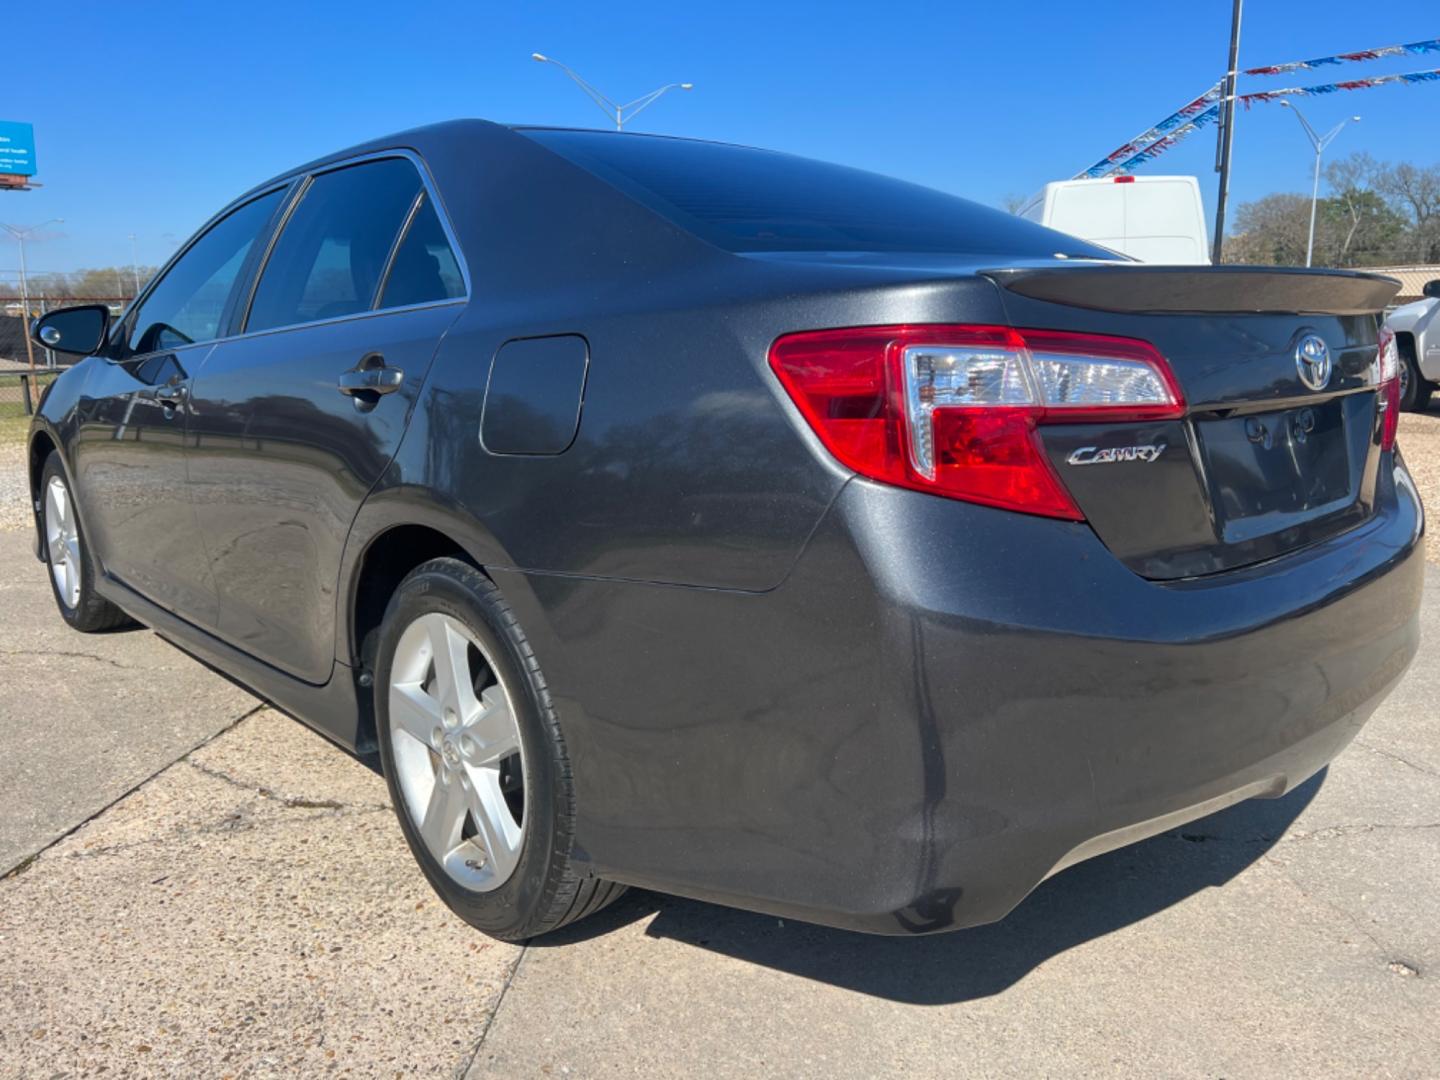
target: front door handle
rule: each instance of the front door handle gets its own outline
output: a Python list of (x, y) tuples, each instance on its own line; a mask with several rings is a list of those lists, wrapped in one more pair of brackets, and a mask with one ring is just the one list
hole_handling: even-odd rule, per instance
[(336, 382), (339, 392), (349, 396), (373, 400), (376, 396), (392, 393), (400, 388), (405, 378), (403, 369), (387, 366), (378, 354), (372, 354), (362, 361), (360, 366), (353, 370), (342, 373)]

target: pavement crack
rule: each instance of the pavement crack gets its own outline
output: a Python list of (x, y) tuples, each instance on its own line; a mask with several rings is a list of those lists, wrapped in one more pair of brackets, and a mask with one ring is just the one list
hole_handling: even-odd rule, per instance
[(1398, 753), (1382, 748), (1362, 739), (1355, 739), (1355, 744), (1371, 752), (1401, 764), (1429, 776), (1440, 778), (1440, 773), (1428, 766), (1417, 763)]
[(521, 948), (521, 952), (507, 975), (478, 1039), (471, 1051), (457, 1067), (452, 1076), (452, 1080), (464, 1080), (473, 1070), (497, 1016), (522, 964), (529, 955), (530, 948), (528, 940)]
[(13, 657), (56, 657), (88, 660), (107, 665), (119, 670), (135, 670), (129, 665), (123, 664), (113, 659), (89, 652), (58, 650), (0, 650), (0, 656)]
[(1294, 830), (1282, 839), (1287, 843), (1294, 843), (1317, 839), (1328, 839), (1336, 837), (1380, 831), (1420, 831), (1440, 829), (1440, 822), (1432, 823), (1362, 823), (1330, 826), (1314, 830)]
[(70, 837), (147, 784), (156, 777), (185, 760), (192, 754), (235, 728), (245, 720), (263, 711), (267, 706), (261, 703), (243, 712), (199, 743), (143, 778), (56, 837), (0, 874), (0, 881), (8, 880), (30, 868), (43, 854)]
[(239, 789), (268, 799), (288, 808), (301, 809), (317, 809), (338, 811), (368, 812), (391, 809), (387, 804), (366, 804), (353, 807), (334, 799), (318, 799), (299, 796), (288, 796), (282, 795), (267, 787), (242, 780), (220, 769), (202, 763), (186, 756), (184, 763), (204, 774)]

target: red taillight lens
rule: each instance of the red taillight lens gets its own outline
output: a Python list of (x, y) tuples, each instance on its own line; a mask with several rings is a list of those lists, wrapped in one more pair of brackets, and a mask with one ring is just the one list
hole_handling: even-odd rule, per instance
[(1394, 448), (1400, 415), (1400, 361), (1394, 333), (1387, 327), (1383, 327), (1380, 333), (1377, 356), (1377, 364), (1379, 371), (1378, 406), (1381, 416), (1381, 450), (1390, 450)]
[(917, 490), (1025, 512), (1078, 521), (1084, 517), (1045, 456), (1036, 429), (1045, 423), (1166, 419), (1183, 415), (1183, 398), (1166, 362), (1148, 342), (1105, 336), (987, 326), (897, 326), (799, 333), (779, 338), (771, 349), (770, 364), (813, 430), (836, 459), (866, 477)]

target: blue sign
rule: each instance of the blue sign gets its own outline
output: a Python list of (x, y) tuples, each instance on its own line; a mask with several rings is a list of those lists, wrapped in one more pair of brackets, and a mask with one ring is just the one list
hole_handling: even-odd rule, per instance
[(33, 125), (26, 123), (0, 121), (0, 175), (34, 176), (36, 171)]

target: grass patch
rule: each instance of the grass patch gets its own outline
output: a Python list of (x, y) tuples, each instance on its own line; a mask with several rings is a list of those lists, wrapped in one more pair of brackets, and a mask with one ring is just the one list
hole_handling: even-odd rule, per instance
[(29, 431), (31, 417), (24, 415), (21, 405), (0, 404), (0, 446), (18, 445), (23, 444)]
[[(30, 416), (25, 413), (21, 396), (23, 392), (18, 379), (8, 378), (0, 381), (0, 445), (23, 443), (29, 430)], [(37, 375), (32, 388), (32, 402), (37, 401), (42, 391), (57, 375)]]

